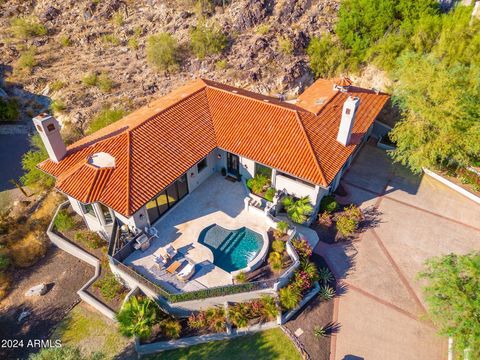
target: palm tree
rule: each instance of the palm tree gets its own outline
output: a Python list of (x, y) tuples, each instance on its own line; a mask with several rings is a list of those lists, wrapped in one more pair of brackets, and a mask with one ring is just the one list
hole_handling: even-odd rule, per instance
[(148, 298), (138, 298), (134, 296), (130, 298), (128, 302), (125, 304), (117, 315), (117, 319), (119, 323), (119, 329), (122, 334), (129, 337), (133, 336), (137, 336), (144, 340), (151, 335), (153, 325), (158, 322), (157, 319), (157, 310), (154, 303)]
[(303, 197), (296, 201), (292, 197), (288, 196), (282, 200), (282, 204), (285, 208), (289, 217), (293, 222), (297, 223), (302, 224), (307, 221), (308, 217), (313, 211), (313, 207), (310, 202), (309, 196)]
[(283, 308), (287, 310), (290, 310), (295, 308), (299, 303), (301, 298), (301, 294), (300, 293), (297, 289), (292, 286), (288, 286), (281, 289), (280, 288), (279, 295), (280, 303)]

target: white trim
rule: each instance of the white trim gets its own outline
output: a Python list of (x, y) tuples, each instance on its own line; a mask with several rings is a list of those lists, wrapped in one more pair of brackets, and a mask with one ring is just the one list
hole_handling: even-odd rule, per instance
[(480, 205), (480, 197), (479, 197), (472, 193), (464, 189), (458, 185), (452, 182), (438, 174), (426, 168), (423, 168), (424, 173), (429, 176), (439, 181), (453, 190), (457, 192), (475, 202)]

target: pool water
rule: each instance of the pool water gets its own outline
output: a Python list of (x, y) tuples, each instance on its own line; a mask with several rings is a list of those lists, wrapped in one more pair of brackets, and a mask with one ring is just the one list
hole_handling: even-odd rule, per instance
[(249, 262), (257, 256), (261, 249), (264, 241), (261, 235), (245, 227), (235, 230), (228, 230), (218, 225), (214, 224), (202, 230), (199, 238), (199, 242), (207, 247), (213, 252), (214, 258), (214, 264), (229, 272), (238, 270), (246, 267)]

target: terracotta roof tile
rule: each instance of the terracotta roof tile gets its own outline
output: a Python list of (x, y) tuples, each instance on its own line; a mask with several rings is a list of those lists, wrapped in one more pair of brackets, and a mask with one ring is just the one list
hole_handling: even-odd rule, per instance
[[(172, 182), (217, 147), (240, 155), (319, 185), (328, 186), (355, 148), (355, 144), (344, 147), (336, 141), (343, 103), (348, 95), (361, 97), (353, 130), (353, 141), (358, 141), (372, 123), (388, 99), (387, 95), (350, 86), (347, 93), (333, 90), (333, 81), (319, 80), (301, 95), (297, 104), (289, 104), (272, 97), (266, 96), (207, 80), (196, 80), (130, 114), (124, 118), (71, 145), (65, 158), (57, 164), (49, 160), (38, 165), (40, 169), (57, 177), (56, 187), (61, 191), (85, 203), (98, 201), (126, 216), (131, 215)], [(106, 152), (115, 158), (115, 168), (97, 168), (87, 163), (89, 156), (99, 152)], [(327, 100), (320, 105), (317, 101), (320, 96)]]

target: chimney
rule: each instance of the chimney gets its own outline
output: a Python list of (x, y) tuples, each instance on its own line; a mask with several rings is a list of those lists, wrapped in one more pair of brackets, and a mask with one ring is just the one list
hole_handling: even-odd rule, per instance
[(349, 143), (357, 109), (360, 101), (359, 97), (353, 97), (349, 96), (345, 102), (343, 106), (342, 115), (340, 124), (337, 136), (337, 141), (346, 147)]
[(57, 163), (65, 157), (66, 153), (66, 147), (64, 143), (60, 134), (60, 126), (58, 122), (55, 118), (48, 114), (43, 113), (33, 118), (34, 125), (40, 136), (45, 146), (51, 160)]

